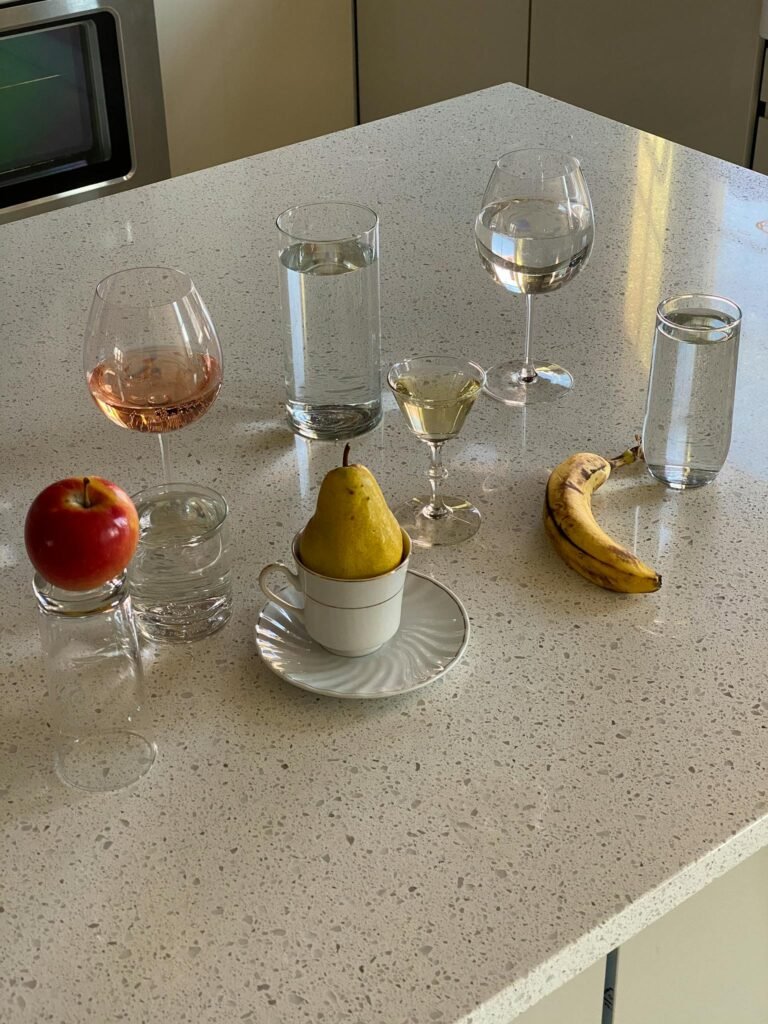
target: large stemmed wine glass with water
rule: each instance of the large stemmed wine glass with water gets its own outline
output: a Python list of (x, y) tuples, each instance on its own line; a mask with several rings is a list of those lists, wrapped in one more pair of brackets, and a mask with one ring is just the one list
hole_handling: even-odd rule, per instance
[(222, 354), (217, 334), (207, 309), (190, 276), (180, 270), (162, 267), (139, 267), (118, 272), (102, 280), (96, 288), (85, 333), (84, 366), (90, 393), (103, 413), (118, 426), (159, 435), (164, 483), (173, 482), (166, 433), (182, 428), (204, 414), (215, 400), (222, 382)]
[(491, 397), (510, 405), (523, 405), (555, 398), (572, 387), (573, 379), (570, 373), (555, 363), (544, 360), (533, 362), (532, 353), (533, 295), (554, 291), (570, 281), (585, 265), (592, 247), (594, 228), (593, 213), (589, 192), (576, 157), (546, 149), (534, 148), (509, 152), (497, 160), (485, 191), (474, 228), (477, 250), (484, 267), (497, 283), (511, 293), (524, 295), (526, 300), (525, 348), (522, 362), (509, 361), (496, 365), (487, 371), (485, 390)]

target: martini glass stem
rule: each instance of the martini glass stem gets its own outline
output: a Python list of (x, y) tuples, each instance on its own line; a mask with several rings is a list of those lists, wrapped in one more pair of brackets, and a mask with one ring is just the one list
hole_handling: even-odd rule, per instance
[(171, 468), (171, 464), (169, 447), (170, 441), (162, 432), (158, 436), (160, 446), (163, 477), (164, 483), (168, 484), (173, 481)]
[(525, 293), (526, 305), (526, 319), (525, 342), (523, 366), (520, 371), (520, 380), (524, 383), (532, 383), (538, 376), (535, 368), (530, 359), (530, 354), (533, 325), (533, 296), (529, 293)]
[(441, 486), (448, 473), (442, 463), (442, 451), (443, 441), (427, 441), (430, 451), (430, 463), (428, 474), (431, 490), (431, 498), (422, 511), (425, 516), (432, 519), (440, 519), (450, 514), (450, 509), (443, 500), (441, 493)]

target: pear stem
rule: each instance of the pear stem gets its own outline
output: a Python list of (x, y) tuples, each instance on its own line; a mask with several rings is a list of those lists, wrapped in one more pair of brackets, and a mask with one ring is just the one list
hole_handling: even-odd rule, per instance
[(451, 510), (445, 503), (441, 494), (441, 485), (447, 474), (442, 462), (442, 447), (444, 442), (427, 441), (430, 451), (430, 466), (428, 472), (431, 490), (431, 499), (420, 512), (429, 519), (439, 519), (449, 515)]
[(91, 504), (88, 498), (87, 489), (90, 482), (89, 478), (85, 477), (83, 480), (82, 505), (86, 509), (90, 507)]
[(342, 464), (343, 467), (347, 468), (349, 463), (348, 464), (349, 455), (351, 448), (351, 444), (347, 443), (344, 448)]

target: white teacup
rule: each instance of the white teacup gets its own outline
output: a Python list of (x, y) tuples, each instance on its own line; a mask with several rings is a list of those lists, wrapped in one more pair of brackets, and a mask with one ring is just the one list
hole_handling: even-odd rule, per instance
[[(296, 573), (283, 563), (271, 563), (262, 570), (259, 577), (260, 588), (267, 597), (299, 618), (312, 638), (331, 653), (347, 657), (363, 656), (375, 651), (395, 635), (400, 624), (403, 591), (411, 550), (410, 538), (403, 529), (403, 556), (399, 566), (387, 573), (374, 577), (356, 580), (340, 579), (323, 576), (305, 567), (299, 556), (300, 533), (293, 539), (292, 554), (297, 567)], [(274, 571), (285, 575), (303, 598), (302, 603), (296, 605), (270, 588), (266, 581), (267, 576)]]

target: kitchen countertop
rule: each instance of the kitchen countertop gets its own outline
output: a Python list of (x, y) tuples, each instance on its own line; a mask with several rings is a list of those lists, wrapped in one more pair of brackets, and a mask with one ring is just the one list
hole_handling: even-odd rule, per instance
[[(766, 321), (768, 179), (509, 84), (324, 138), (0, 228), (1, 271), (0, 650), (0, 862), (0, 1018), (5, 1022), (215, 1021), (494, 1024), (507, 1021), (768, 841), (766, 656), (768, 644)], [(477, 538), (460, 547), (414, 553), (414, 567), (454, 587), (469, 609), (473, 635), (462, 663), (430, 687), (395, 700), (354, 702), (314, 696), (280, 681), (261, 664), (253, 642), (260, 566), (289, 554), (290, 538), (311, 512), (319, 482), (342, 446), (297, 440), (283, 424), (274, 216), (288, 205), (320, 197), (356, 199), (380, 211), (382, 239), (382, 312), (385, 358), (441, 350), (490, 363), (522, 350), (523, 302), (495, 287), (476, 257), (470, 229), (494, 156), (533, 143), (571, 150), (581, 158), (596, 208), (596, 242), (590, 264), (568, 287), (538, 301), (534, 353), (558, 359), (575, 374), (575, 391), (554, 405), (522, 412), (481, 400), (446, 455), (452, 488), (479, 501), (485, 521)], [(93, 796), (65, 789), (51, 773), (35, 609), (21, 535), (26, 507), (43, 485), (73, 473), (103, 474), (133, 491), (160, 477), (158, 442), (111, 426), (88, 398), (80, 362), (83, 329), (95, 281), (118, 268), (147, 263), (178, 264), (195, 278), (218, 326), (225, 354), (225, 386), (209, 415), (171, 438), (176, 473), (220, 489), (232, 504), (236, 610), (226, 630), (205, 643), (147, 653), (160, 759), (145, 780), (121, 793)], [(733, 444), (727, 466), (710, 487), (678, 495), (633, 466), (608, 483), (595, 501), (600, 521), (664, 575), (658, 594), (630, 597), (600, 591), (569, 571), (549, 548), (540, 522), (547, 470), (574, 450), (618, 454), (641, 427), (656, 303), (669, 294), (693, 289), (729, 295), (745, 309)], [(426, 455), (388, 399), (382, 426), (353, 444), (353, 456), (373, 468), (392, 503), (425, 489)]]

